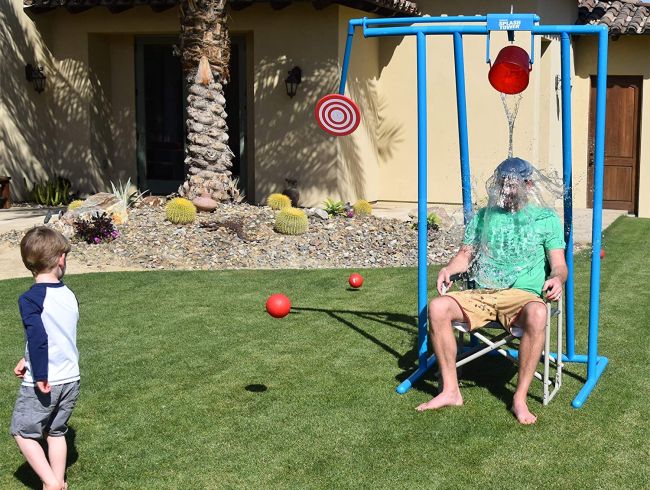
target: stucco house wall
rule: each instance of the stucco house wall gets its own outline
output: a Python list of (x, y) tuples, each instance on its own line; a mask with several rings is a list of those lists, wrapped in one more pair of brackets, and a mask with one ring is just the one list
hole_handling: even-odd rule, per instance
[[(608, 75), (643, 76), (641, 101), (639, 154), (638, 197), (638, 217), (650, 217), (650, 147), (650, 125), (643, 122), (650, 121), (650, 90), (650, 65), (645, 61), (650, 51), (650, 39), (646, 36), (622, 36), (615, 41), (609, 41)], [(596, 74), (597, 44), (595, 40), (585, 37), (576, 42), (576, 76), (574, 80), (574, 107), (576, 120), (581, 122), (581, 129), (574, 132), (574, 166), (579, 174), (585, 177), (576, 183), (575, 192), (582, 197), (582, 207), (586, 206), (587, 186), (586, 174), (587, 168), (587, 145), (589, 110), (590, 76)]]
[[(380, 195), (382, 200), (415, 202), (417, 198), (417, 161), (416, 44), (413, 37), (401, 39), (382, 38), (380, 44), (380, 87), (384, 103), (381, 118), (392, 126), (391, 140), (380, 143)], [(453, 46), (452, 36), (429, 36), (427, 42), (428, 200), (433, 203), (462, 203)], [(560, 72), (559, 39), (535, 37), (535, 59), (528, 89), (523, 92), (513, 134), (513, 153), (527, 159), (549, 174), (561, 173), (561, 114), (556, 103), (555, 78)], [(484, 183), (495, 167), (508, 154), (508, 125), (500, 96), (487, 82), (489, 66), (485, 61), (486, 40), (484, 36), (464, 36), (464, 50), (470, 160), (474, 198), (479, 201), (485, 195)], [(424, 13), (432, 15), (483, 15), (506, 10), (504, 2), (463, 2), (450, 8), (448, 3), (430, 0), (417, 3)], [(571, 2), (530, 2), (517, 2), (517, 12), (538, 12), (543, 23), (574, 23), (576, 5)], [(493, 62), (500, 48), (508, 44), (504, 33), (492, 33), (491, 38), (491, 58)], [(516, 33), (515, 43), (530, 52), (531, 41), (529, 33)], [(507, 104), (512, 105), (514, 97), (509, 95)], [(576, 205), (584, 205), (583, 201), (576, 200)]]
[[(75, 15), (60, 8), (31, 18), (22, 11), (22, 2), (13, 0), (7, 15), (9, 26), (0, 27), (4, 40), (3, 57), (10, 61), (0, 83), (3, 95), (0, 123), (3, 139), (0, 149), (0, 172), (13, 176), (13, 194), (19, 199), (27, 197), (22, 178), (30, 181), (59, 173), (70, 175), (79, 191), (88, 192), (107, 189), (110, 181), (137, 181), (134, 41), (136, 35), (177, 35), (179, 28), (177, 8), (157, 14), (147, 7), (137, 7), (115, 15), (98, 7)], [(347, 21), (356, 11), (335, 5), (318, 12), (309, 4), (296, 3), (278, 13), (263, 4), (230, 13), (231, 33), (246, 35), (249, 67), (249, 140), (255, 146), (249, 154), (252, 179), (251, 198), (260, 203), (269, 193), (283, 190), (285, 178), (298, 178), (302, 203), (315, 206), (327, 196), (349, 200), (360, 198), (376, 200), (378, 172), (374, 133), (377, 84), (377, 42), (366, 43), (357, 49), (358, 62), (351, 67), (349, 89), (352, 95), (363, 101), (363, 123), (353, 137), (340, 139), (329, 136), (317, 127), (313, 114), (314, 106), (322, 94), (337, 91)], [(47, 89), (39, 95), (24, 78), (24, 66), (27, 62), (45, 66)], [(295, 97), (290, 99), (285, 93), (284, 78), (294, 64), (303, 68), (303, 80)]]
[[(278, 13), (263, 3), (229, 14), (230, 32), (246, 37), (248, 135), (249, 141), (249, 198), (258, 203), (284, 187), (284, 178), (298, 179), (302, 205), (318, 205), (327, 197), (348, 200), (415, 202), (417, 198), (417, 127), (415, 39), (411, 38), (365, 38), (355, 35), (346, 92), (359, 104), (363, 122), (353, 135), (341, 138), (331, 137), (317, 127), (312, 110), (319, 98), (338, 89), (349, 18), (365, 17), (365, 12), (335, 5), (317, 11), (308, 3), (294, 3)], [(27, 198), (23, 181), (63, 172), (73, 176), (81, 192), (107, 189), (110, 181), (137, 180), (134, 38), (144, 35), (177, 35), (180, 29), (177, 8), (158, 13), (140, 6), (115, 15), (102, 8), (93, 8), (75, 15), (61, 9), (28, 17), (20, 0), (11, 0), (1, 14), (0, 36), (4, 70), (0, 71), (0, 174), (11, 174), (15, 198)], [(431, 203), (461, 203), (461, 190), (452, 37), (432, 36), (427, 39), (428, 155), (428, 196)], [(560, 73), (559, 39), (535, 38), (535, 60), (528, 88), (523, 94), (514, 131), (514, 154), (528, 159), (549, 174), (561, 173), (561, 112), (556, 80)], [(483, 183), (508, 150), (508, 127), (499, 94), (488, 85), (484, 36), (465, 36), (464, 48), (470, 157), (475, 201), (484, 197)], [(586, 168), (589, 86), (589, 74), (595, 73), (595, 42), (587, 37), (572, 40), (573, 82), (574, 207), (587, 207)], [(610, 43), (610, 74), (642, 75), (646, 87), (650, 69), (638, 62), (648, 52), (648, 41), (643, 36), (624, 36)], [(508, 11), (510, 4), (500, 1), (470, 1), (454, 4), (438, 0), (422, 0), (417, 4), (425, 15), (471, 15)], [(576, 16), (575, 1), (517, 1), (516, 12), (537, 12), (545, 24), (574, 24)], [(648, 130), (642, 124), (639, 216), (650, 216), (648, 156)], [(38, 95), (24, 77), (25, 63), (44, 65), (48, 77), (46, 91)], [(287, 97), (283, 79), (294, 64), (303, 68), (303, 79), (294, 98)], [(491, 60), (506, 43), (505, 34), (492, 33)], [(530, 35), (517, 32), (516, 44), (530, 50)], [(648, 116), (648, 104), (643, 100), (642, 117)]]

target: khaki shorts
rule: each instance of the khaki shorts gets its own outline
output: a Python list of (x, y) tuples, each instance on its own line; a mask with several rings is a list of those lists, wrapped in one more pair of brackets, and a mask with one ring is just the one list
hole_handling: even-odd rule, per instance
[(461, 309), (470, 330), (477, 330), (492, 321), (498, 321), (509, 330), (515, 323), (523, 307), (532, 302), (546, 303), (538, 296), (530, 292), (514, 288), (512, 289), (479, 289), (449, 292), (446, 296), (450, 297), (456, 301)]

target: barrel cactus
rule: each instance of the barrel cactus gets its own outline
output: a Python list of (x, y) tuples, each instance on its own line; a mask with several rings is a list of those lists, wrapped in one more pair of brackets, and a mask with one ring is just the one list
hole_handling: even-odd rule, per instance
[(354, 213), (359, 216), (366, 215), (372, 215), (372, 206), (368, 201), (364, 200), (357, 200), (353, 205)]
[(75, 210), (73, 209), (78, 209), (84, 202), (84, 200), (78, 199), (80, 200), (75, 200), (71, 202), (68, 206), (68, 211)]
[(278, 193), (274, 193), (269, 196), (267, 200), (267, 204), (274, 210), (280, 210), (291, 206), (291, 199), (287, 196), (283, 194)]
[(308, 229), (309, 224), (306, 213), (300, 209), (289, 207), (283, 209), (277, 214), (275, 224), (275, 230), (280, 233), (290, 235), (296, 235), (305, 233)]
[(191, 223), (195, 220), (197, 211), (195, 205), (187, 199), (183, 198), (173, 198), (167, 205), (165, 209), (166, 211), (166, 216), (169, 221), (175, 224), (184, 224)]

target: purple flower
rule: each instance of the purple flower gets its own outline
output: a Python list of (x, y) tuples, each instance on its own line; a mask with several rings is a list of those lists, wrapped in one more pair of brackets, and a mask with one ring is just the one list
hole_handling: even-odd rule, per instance
[(93, 241), (97, 244), (100, 243), (101, 239), (99, 237), (95, 237)]

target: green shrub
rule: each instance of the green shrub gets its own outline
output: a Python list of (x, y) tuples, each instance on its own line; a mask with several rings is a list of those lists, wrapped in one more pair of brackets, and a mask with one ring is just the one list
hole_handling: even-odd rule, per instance
[(372, 207), (370, 203), (365, 200), (359, 200), (354, 203), (352, 207), (356, 215), (362, 216), (363, 215), (372, 215)]
[(340, 200), (336, 201), (328, 197), (323, 203), (324, 208), (323, 209), (331, 216), (339, 215), (345, 213), (345, 204)]
[(305, 233), (308, 229), (309, 226), (308, 219), (305, 212), (300, 209), (289, 207), (283, 209), (277, 214), (275, 222), (275, 230), (280, 233), (290, 235), (296, 235)]
[(274, 210), (280, 210), (291, 206), (291, 200), (288, 196), (279, 193), (275, 193), (270, 195), (267, 199), (267, 204)]
[(196, 208), (192, 202), (184, 198), (173, 198), (167, 205), (165, 209), (166, 211), (166, 216), (169, 221), (175, 224), (184, 224), (191, 223), (195, 220), (197, 212)]

